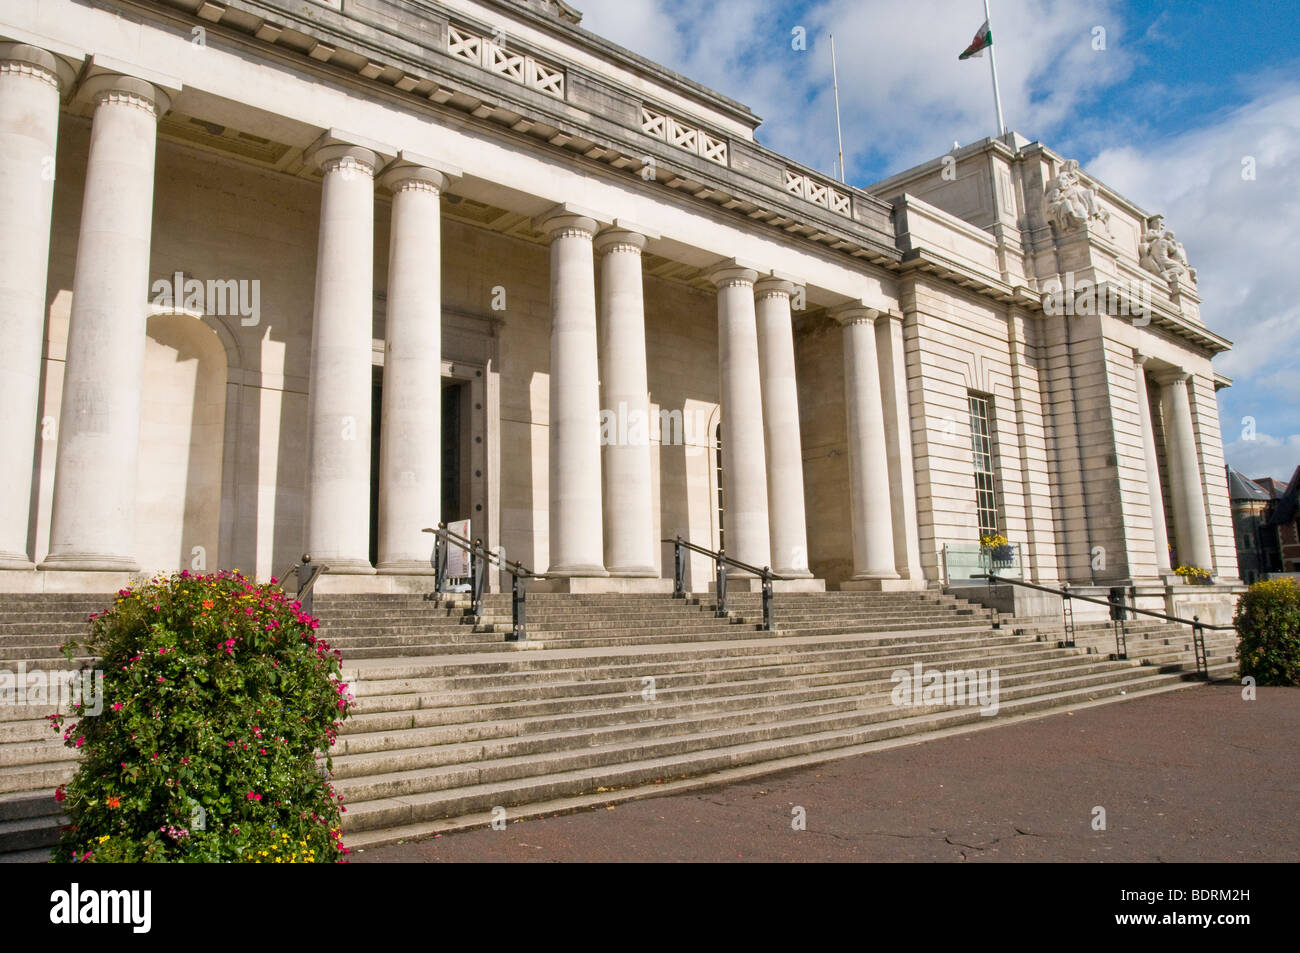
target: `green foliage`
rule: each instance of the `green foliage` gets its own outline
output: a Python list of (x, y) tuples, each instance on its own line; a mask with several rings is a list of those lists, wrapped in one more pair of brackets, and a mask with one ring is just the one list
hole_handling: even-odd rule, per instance
[[(65, 804), (71, 823), (54, 854), (55, 861), (180, 861), (333, 862), (347, 853), (341, 842), (341, 806), (328, 781), (329, 751), (353, 700), (341, 678), (341, 657), (314, 633), (318, 623), (274, 585), (259, 585), (234, 572), (198, 576), (183, 572), (120, 591), (112, 609), (92, 615), (86, 649), (102, 660), (102, 712), (94, 716), (84, 697), (69, 716), (51, 716), (52, 725), (83, 756), (75, 777), (54, 796)], [(66, 717), (81, 719), (64, 727)]]
[(1300, 685), (1300, 589), (1290, 578), (1255, 582), (1241, 597), (1237, 606), (1234, 620), (1239, 636), (1240, 673), (1242, 677), (1251, 676), (1261, 685)]

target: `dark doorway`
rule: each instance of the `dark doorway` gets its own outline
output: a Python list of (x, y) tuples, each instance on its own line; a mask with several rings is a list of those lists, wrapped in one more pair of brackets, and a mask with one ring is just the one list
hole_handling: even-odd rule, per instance
[[(441, 395), (442, 436), (441, 519), (448, 522), (470, 517), (470, 501), (466, 492), (470, 485), (467, 471), (470, 459), (467, 443), (470, 428), (469, 383), (444, 378)], [(382, 411), (383, 367), (374, 366), (372, 378), (372, 405), (370, 495), (369, 555), (372, 567), (378, 560), (378, 531), (380, 476), (380, 438)]]

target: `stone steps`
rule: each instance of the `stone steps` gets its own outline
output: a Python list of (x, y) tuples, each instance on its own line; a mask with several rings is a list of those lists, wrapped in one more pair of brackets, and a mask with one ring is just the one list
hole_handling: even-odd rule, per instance
[[(1129, 660), (1115, 660), (1110, 625), (1080, 623), (1076, 648), (1059, 645), (1059, 627), (1037, 623), (991, 629), (988, 611), (956, 598), (928, 593), (778, 593), (773, 601), (777, 632), (762, 631), (759, 594), (732, 593), (727, 618), (716, 617), (711, 596), (678, 600), (662, 595), (528, 593), (529, 640), (511, 643), (509, 594), (488, 595), (482, 620), (469, 619), (463, 595), (431, 601), (418, 596), (318, 596), (323, 638), (344, 653), (345, 675), (358, 702), (334, 749), (334, 782), (347, 804), (345, 835), (349, 846), (363, 847), (436, 832), (500, 805), (517, 812), (560, 798), (597, 799), (617, 787), (620, 799), (654, 791), (660, 779), (707, 778), (711, 773), (809, 758), (829, 758), (849, 749), (928, 731), (987, 724), (1012, 716), (1183, 685), (1192, 667), (1190, 630), (1161, 624), (1129, 628)], [(53, 706), (0, 707), (0, 857), (44, 860), (41, 850), (56, 840), (61, 816), (50, 792), (74, 772), (77, 756), (43, 720)], [(0, 596), (0, 658), (28, 659), (46, 667), (67, 667), (56, 646), (86, 629), (85, 615), (111, 604), (111, 599), (26, 599), (15, 606)], [(971, 705), (893, 706), (893, 673), (919, 664), (926, 670), (998, 670), (1000, 714), (987, 718)], [(1215, 672), (1231, 674), (1232, 639), (1206, 640)], [(642, 694), (652, 678), (654, 697)]]
[[(826, 752), (921, 731), (972, 723), (982, 717), (976, 708), (946, 709), (902, 716), (893, 706), (833, 717), (766, 726), (753, 730), (703, 732), (651, 745), (612, 746), (599, 754), (584, 752), (559, 759), (546, 755), (532, 755), (485, 764), (398, 772), (354, 783), (343, 780), (336, 785), (344, 797), (369, 791), (376, 797), (354, 797), (345, 816), (345, 840), (356, 849), (443, 830), (446, 820), (470, 813), (617, 788), (652, 784), (663, 779), (703, 775), (732, 767), (816, 752)], [(999, 717), (1067, 706), (1124, 692), (1166, 687), (1181, 681), (1181, 675), (1149, 675), (1095, 686), (1071, 686), (1068, 681), (1040, 686), (1036, 693), (1005, 702)]]

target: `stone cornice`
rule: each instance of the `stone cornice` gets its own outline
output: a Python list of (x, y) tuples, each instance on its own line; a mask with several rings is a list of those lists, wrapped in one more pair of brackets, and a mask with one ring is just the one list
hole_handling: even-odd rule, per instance
[[(373, 44), (380, 27), (315, 5), (301, 13), (297, 7), (260, 0), (232, 0), (209, 4), (213, 12), (201, 21), (179, 0), (104, 0), (107, 4), (167, 17), (184, 24), (201, 22), (204, 28), (244, 42), (251, 50), (272, 50), (300, 70), (323, 72), (396, 97), (473, 115), (479, 127), (504, 129), (636, 176), (648, 156), (654, 158), (658, 170), (645, 187), (682, 191), (708, 205), (734, 211), (753, 222), (884, 267), (898, 260), (886, 203), (860, 190), (836, 185), (852, 195), (852, 216), (836, 213), (784, 191), (780, 181), (782, 166), (822, 179), (826, 178), (749, 140), (731, 140), (735, 146), (772, 172), (770, 182), (756, 176), (748, 159), (733, 160), (724, 168), (643, 134), (635, 124), (615, 122), (588, 107), (584, 120), (576, 121), (575, 106), (454, 59), (437, 46), (437, 31), (427, 40), (404, 35), (381, 48)], [(441, 6), (421, 1), (418, 6), (440, 16)], [(626, 99), (640, 101), (639, 90), (622, 90)], [(317, 45), (309, 51), (302, 50), (302, 36)], [(292, 33), (296, 46), (285, 45)], [(581, 74), (582, 68), (563, 64)]]

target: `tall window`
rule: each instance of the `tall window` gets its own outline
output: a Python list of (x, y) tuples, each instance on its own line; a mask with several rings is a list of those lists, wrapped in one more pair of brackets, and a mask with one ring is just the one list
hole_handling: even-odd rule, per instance
[(999, 533), (999, 526), (995, 484), (995, 473), (991, 421), (991, 399), (983, 395), (968, 394), (968, 400), (973, 457), (977, 515), (980, 536), (993, 535)]

